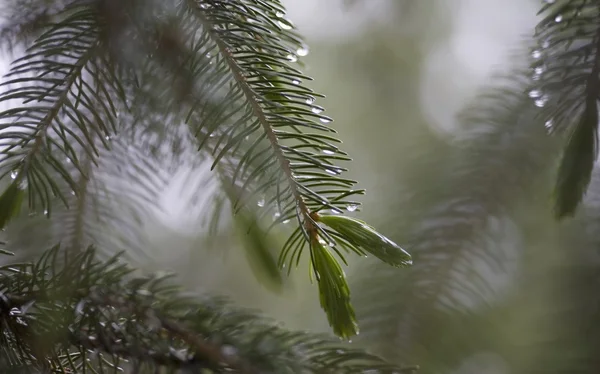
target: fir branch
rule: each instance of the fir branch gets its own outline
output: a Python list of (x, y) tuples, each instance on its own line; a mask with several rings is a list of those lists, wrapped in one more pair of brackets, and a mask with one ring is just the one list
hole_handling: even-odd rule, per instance
[(588, 187), (597, 155), (598, 97), (600, 93), (600, 27), (599, 23), (600, 7), (596, 2), (581, 0), (563, 0), (544, 4), (540, 12), (544, 17), (536, 27), (536, 39), (539, 45), (532, 52), (536, 73), (534, 77), (538, 84), (530, 93), (544, 110), (543, 117), (556, 131), (568, 131), (568, 138), (563, 152), (555, 189), (555, 215), (560, 219), (574, 214)]
[(11, 349), (19, 354), (9, 363), (9, 367), (23, 365), (46, 366), (60, 372), (78, 371), (81, 364), (103, 373), (101, 363), (111, 371), (127, 359), (136, 368), (208, 368), (217, 372), (233, 371), (241, 373), (266, 372), (289, 373), (303, 372), (314, 373), (355, 373), (376, 370), (381, 373), (411, 372), (416, 368), (402, 368), (387, 364), (378, 358), (355, 349), (349, 349), (324, 337), (305, 333), (287, 332), (250, 313), (232, 308), (216, 299), (185, 297), (163, 277), (131, 278), (131, 269), (119, 263), (116, 258), (104, 263), (94, 261), (93, 249), (83, 252), (62, 266), (56, 261), (60, 251), (57, 247), (46, 253), (38, 263), (18, 265), (3, 268), (0, 277), (3, 292), (0, 301), (0, 318), (5, 327), (1, 336)]

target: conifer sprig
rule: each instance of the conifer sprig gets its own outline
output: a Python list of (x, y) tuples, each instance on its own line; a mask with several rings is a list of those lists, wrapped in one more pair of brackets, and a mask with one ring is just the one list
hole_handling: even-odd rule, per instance
[[(0, 224), (6, 224), (18, 211), (19, 203), (27, 193), (30, 210), (52, 211), (55, 197), (67, 205), (72, 202), (60, 186), (64, 181), (77, 196), (76, 207), (86, 206), (80, 194), (90, 182), (83, 163), (98, 164), (112, 152), (110, 145), (117, 137), (149, 131), (166, 143), (173, 140), (169, 130), (186, 122), (201, 154), (210, 152), (214, 160), (213, 168), (224, 162), (235, 167), (226, 169), (232, 186), (234, 211), (259, 206), (259, 217), (275, 210), (277, 224), (296, 219), (297, 228), (283, 253), (281, 265), (290, 252), (296, 262), (305, 248), (310, 250), (313, 269), (317, 269), (321, 298), (335, 331), (345, 331), (344, 336), (351, 335), (350, 330), (342, 328), (339, 321), (353, 321), (349, 296), (335, 291), (348, 288), (337, 258), (328, 255), (317, 266), (314, 243), (326, 242), (322, 249), (343, 257), (341, 249), (363, 254), (367, 251), (398, 265), (409, 264), (408, 253), (394, 259), (381, 252), (396, 246), (365, 224), (357, 225), (355, 220), (335, 220), (330, 228), (318, 219), (319, 215), (357, 210), (360, 203), (354, 199), (365, 191), (354, 188), (356, 182), (341, 176), (346, 169), (338, 162), (351, 160), (338, 146), (340, 142), (315, 99), (321, 96), (304, 85), (309, 78), (292, 64), (309, 51), (286, 16), (284, 7), (277, 0), (186, 0), (177, 2), (98, 0), (70, 2), (50, 2), (50, 25), (41, 27), (41, 34), (21, 58), (15, 61), (0, 100), (11, 107), (0, 114), (2, 129), (0, 140), (5, 146), (0, 159), (0, 179), (12, 174), (14, 180), (0, 200)], [(328, 308), (341, 302), (348, 314), (331, 313)], [(74, 249), (82, 245), (82, 226), (77, 227)], [(153, 190), (155, 183), (147, 178), (148, 189)], [(27, 17), (14, 17), (24, 25)], [(322, 277), (336, 281), (322, 283)], [(70, 172), (67, 162), (78, 172)], [(42, 17), (45, 11), (34, 7)]]
[(542, 114), (546, 125), (554, 131), (567, 133), (566, 145), (563, 150), (555, 188), (555, 213), (558, 218), (563, 218), (574, 214), (588, 187), (598, 152), (598, 100), (600, 93), (600, 6), (597, 2), (581, 0), (564, 0), (560, 1), (547, 1), (540, 11), (544, 18), (537, 25), (535, 37), (538, 43), (532, 54), (533, 79), (536, 84), (529, 94), (534, 100), (536, 106), (543, 108)]
[(359, 373), (374, 370), (380, 373), (410, 373), (416, 368), (403, 368), (388, 364), (376, 357), (317, 335), (287, 331), (250, 312), (234, 308), (221, 300), (184, 294), (164, 276), (135, 278), (130, 269), (115, 257), (105, 262), (96, 261), (93, 249), (84, 250), (65, 263), (60, 260), (62, 254), (56, 246), (45, 253), (37, 263), (14, 264), (0, 269), (0, 322), (2, 326), (0, 354), (0, 368), (7, 370), (20, 367), (61, 372), (92, 372), (105, 373), (126, 370), (138, 371), (167, 369), (170, 373), (180, 370), (247, 373)]

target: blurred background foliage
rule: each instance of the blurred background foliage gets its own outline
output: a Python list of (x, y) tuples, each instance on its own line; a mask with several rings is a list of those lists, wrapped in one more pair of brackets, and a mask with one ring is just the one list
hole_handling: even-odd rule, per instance
[[(518, 69), (528, 66), (514, 57), (535, 25), (539, 1), (443, 0), (285, 0), (290, 20), (294, 20), (311, 48), (304, 60), (306, 73), (315, 79), (312, 87), (328, 96), (318, 104), (326, 107), (355, 162), (350, 172), (367, 191), (364, 210), (357, 214), (411, 252), (416, 265), (402, 272), (375, 262), (348, 267), (355, 303), (362, 334), (350, 344), (363, 346), (395, 362), (420, 365), (422, 373), (470, 373), (474, 374), (596, 372), (600, 369), (600, 355), (596, 352), (600, 342), (600, 267), (598, 225), (600, 214), (600, 174), (595, 175), (583, 208), (573, 220), (555, 222), (550, 201), (559, 147), (536, 116), (537, 109), (518, 79)], [(181, 179), (174, 177), (163, 199), (164, 211), (144, 217), (149, 252), (142, 265), (149, 270), (172, 270), (179, 274), (188, 287), (231, 297), (238, 305), (256, 308), (293, 328), (329, 333), (327, 321), (319, 306), (316, 287), (305, 282), (305, 272), (292, 272), (290, 281), (280, 293), (266, 292), (255, 279), (244, 257), (235, 255), (239, 241), (228, 221), (221, 221), (217, 235), (207, 235), (208, 228), (189, 214), (188, 200), (180, 198)], [(210, 199), (210, 187), (203, 185), (203, 198)], [(498, 84), (513, 93), (498, 95)]]

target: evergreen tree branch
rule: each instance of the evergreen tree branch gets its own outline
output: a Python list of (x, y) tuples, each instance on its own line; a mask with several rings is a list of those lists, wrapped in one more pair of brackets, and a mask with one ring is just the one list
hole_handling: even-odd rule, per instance
[(11, 265), (0, 270), (0, 282), (3, 291), (0, 300), (0, 318), (4, 328), (2, 334), (3, 346), (18, 355), (8, 356), (8, 367), (28, 365), (66, 373), (70, 370), (78, 372), (83, 366), (99, 372), (113, 372), (115, 367), (140, 369), (147, 368), (187, 368), (195, 370), (206, 368), (218, 372), (256, 373), (261, 372), (294, 373), (298, 372), (319, 373), (355, 373), (373, 370), (383, 373), (411, 372), (415, 368), (402, 368), (387, 364), (380, 359), (355, 349), (350, 349), (324, 337), (312, 334), (287, 332), (250, 313), (233, 308), (216, 299), (185, 297), (164, 277), (135, 278), (130, 276), (131, 270), (115, 258), (105, 263), (94, 261), (94, 251), (90, 248), (63, 265), (57, 259), (61, 252), (56, 246), (34, 264)]
[[(53, 170), (78, 194), (77, 180), (66, 170), (61, 158), (66, 156), (82, 174), (81, 165), (73, 149), (74, 142), (95, 162), (99, 155), (94, 138), (108, 148), (121, 110), (134, 118), (125, 127), (166, 118), (162, 133), (182, 120), (188, 123), (202, 151), (210, 142), (216, 165), (226, 157), (237, 161), (231, 184), (240, 185), (244, 199), (236, 199), (235, 208), (257, 204), (266, 196), (264, 205), (277, 205), (282, 221), (296, 218), (298, 226), (281, 252), (280, 265), (297, 263), (303, 251), (309, 247), (312, 274), (318, 282), (322, 305), (335, 332), (345, 338), (358, 332), (346, 280), (336, 255), (344, 262), (343, 252), (370, 253), (397, 267), (410, 266), (410, 255), (362, 221), (326, 215), (355, 209), (360, 204), (352, 198), (364, 192), (353, 188), (356, 182), (340, 176), (346, 169), (336, 164), (350, 159), (336, 145), (335, 131), (325, 124), (332, 120), (320, 114), (323, 109), (313, 104), (316, 94), (301, 84), (301, 80), (310, 79), (289, 64), (306, 49), (276, 0), (199, 1), (165, 2), (94, 0), (73, 3), (66, 15), (38, 39), (23, 59), (18, 60), (9, 77), (24, 73), (34, 76), (12, 79), (5, 83), (20, 86), (5, 92), (0, 102), (18, 98), (24, 104), (1, 113), (6, 130), (0, 138), (9, 144), (0, 163), (0, 179), (13, 172), (15, 180), (0, 198), (0, 226), (4, 226), (18, 211), (25, 192), (22, 182), (27, 180), (30, 209), (34, 210), (37, 200), (41, 201), (42, 209), (49, 212), (52, 194), (69, 203), (48, 170)], [(28, 103), (51, 102), (49, 107)], [(27, 151), (12, 153), (19, 146)]]
[(545, 16), (537, 26), (536, 37), (539, 45), (532, 53), (536, 73), (533, 78), (539, 81), (537, 86), (529, 92), (544, 109), (543, 116), (557, 131), (569, 133), (562, 154), (555, 190), (555, 215), (560, 219), (574, 214), (589, 185), (598, 150), (597, 140), (598, 114), (597, 102), (600, 94), (600, 6), (594, 1), (570, 0), (566, 1), (547, 2), (539, 12)]

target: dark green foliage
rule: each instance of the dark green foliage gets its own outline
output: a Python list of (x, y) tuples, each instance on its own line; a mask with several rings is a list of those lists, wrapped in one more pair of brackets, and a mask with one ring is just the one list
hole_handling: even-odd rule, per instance
[(548, 126), (559, 132), (565, 131), (569, 134), (560, 165), (555, 191), (555, 213), (558, 218), (573, 215), (588, 187), (598, 150), (597, 145), (598, 100), (600, 93), (600, 29), (597, 20), (600, 15), (600, 4), (594, 1), (576, 0), (559, 0), (545, 3), (540, 12), (543, 17), (537, 26), (535, 38), (538, 45), (532, 52), (535, 85), (529, 92), (530, 97), (534, 98), (536, 106), (544, 108), (541, 115)]
[[(0, 103), (16, 100), (21, 102), (0, 114), (4, 131), (1, 136), (6, 147), (0, 170), (15, 172), (28, 183), (29, 209), (51, 215), (59, 199), (67, 208), (73, 202), (80, 219), (74, 231), (74, 248), (96, 243), (83, 240), (85, 225), (82, 221), (90, 183), (97, 179), (91, 175), (93, 168), (113, 153), (118, 144), (146, 135), (156, 138), (155, 145), (172, 147), (174, 154), (179, 153), (175, 144), (191, 134), (198, 159), (212, 161), (215, 177), (223, 183), (235, 212), (245, 209), (258, 210), (257, 217), (276, 214), (278, 223), (294, 219), (298, 228), (293, 250), (298, 255), (318, 234), (333, 243), (333, 239), (311, 216), (329, 209), (339, 213), (360, 203), (352, 198), (364, 192), (353, 188), (355, 182), (340, 176), (346, 169), (337, 163), (351, 159), (336, 145), (340, 142), (314, 99), (322, 96), (303, 86), (302, 82), (310, 79), (291, 64), (307, 48), (294, 30), (279, 1), (208, 1), (190, 0), (175, 2), (98, 0), (53, 3), (49, 8), (62, 8), (20, 59), (16, 60), (6, 80)], [(150, 193), (146, 203), (133, 198), (125, 203), (134, 215), (144, 211), (144, 204), (151, 204), (161, 185), (152, 175), (157, 162), (128, 161), (136, 169), (128, 177)], [(168, 130), (187, 123), (187, 134), (175, 136)], [(337, 268), (329, 261), (321, 264), (321, 272), (337, 273)], [(29, 23), (16, 4), (14, 19), (23, 18), (23, 28)], [(132, 219), (110, 216), (108, 221), (123, 223)], [(77, 195), (75, 203), (65, 192), (65, 188)]]
[[(356, 182), (342, 176), (349, 158), (315, 100), (323, 96), (303, 85), (308, 79), (294, 62), (308, 51), (278, 0), (197, 0), (171, 1), (137, 0), (11, 0), (6, 3), (5, 26), (0, 31), (2, 45), (17, 56), (1, 85), (0, 104), (7, 108), (0, 113), (0, 180), (6, 187), (0, 199), (0, 228), (11, 222), (4, 234), (20, 262), (42, 257), (38, 265), (16, 265), (7, 260), (4, 312), (9, 328), (3, 336), (5, 353), (0, 360), (11, 368), (27, 366), (64, 372), (84, 370), (86, 365), (103, 372), (126, 358), (132, 371), (155, 367), (222, 370), (273, 372), (356, 372), (364, 369), (390, 373), (398, 369), (357, 351), (338, 352), (338, 346), (322, 339), (271, 328), (251, 316), (237, 317), (230, 307), (210, 309), (207, 302), (179, 300), (174, 289), (161, 287), (155, 279), (134, 280), (114, 259), (102, 266), (86, 248), (94, 246), (103, 260), (122, 250), (127, 259), (137, 259), (149, 253), (142, 234), (144, 221), (159, 205), (160, 196), (183, 163), (192, 178), (207, 161), (212, 165), (208, 180), (220, 185), (208, 209), (201, 209), (214, 228), (227, 208), (233, 208), (234, 220), (247, 247), (246, 255), (258, 278), (271, 288), (280, 291), (283, 281), (280, 269), (291, 250), (296, 264), (308, 246), (322, 304), (335, 333), (347, 338), (358, 332), (344, 273), (333, 252), (345, 260), (335, 246), (356, 251), (381, 236), (370, 229), (368, 238), (339, 227), (335, 234), (318, 223), (320, 213), (354, 211), (361, 204), (354, 199), (365, 192), (355, 188)], [(292, 232), (276, 263), (272, 238), (286, 232), (286, 222), (293, 222)], [(302, 347), (302, 354), (284, 353), (280, 361), (272, 350)], [(226, 359), (223, 344), (232, 344), (238, 354)], [(43, 257), (39, 249), (62, 244)], [(28, 205), (21, 210), (21, 201), (27, 197)], [(191, 200), (204, 192), (200, 187)], [(305, 337), (312, 346), (303, 347)]]
[(555, 190), (556, 198), (555, 214), (559, 218), (573, 215), (577, 207), (580, 203), (588, 187), (591, 180), (592, 172), (597, 156), (598, 140), (597, 130), (598, 124), (598, 114), (596, 100), (595, 98), (586, 103), (584, 111), (581, 116), (580, 123), (576, 125), (569, 137), (563, 155), (558, 173), (558, 178)]
[(22, 188), (19, 187), (19, 183), (15, 181), (8, 187), (0, 197), (0, 228), (4, 228), (8, 222), (16, 216), (20, 211), (21, 205), (24, 198), (25, 192)]
[(218, 299), (183, 294), (166, 276), (138, 278), (132, 275), (132, 270), (115, 258), (105, 262), (96, 262), (92, 248), (63, 263), (59, 246), (43, 254), (38, 263), (14, 265), (0, 269), (0, 283), (3, 291), (0, 306), (0, 322), (3, 328), (0, 362), (3, 372), (19, 367), (62, 372), (117, 372), (123, 369), (138, 372), (168, 369), (172, 372), (199, 372), (203, 369), (216, 372), (261, 373), (356, 373), (368, 369), (383, 373), (412, 372), (412, 368), (402, 368), (387, 364), (378, 358), (348, 347), (322, 336), (285, 331), (247, 311), (236, 309)]

